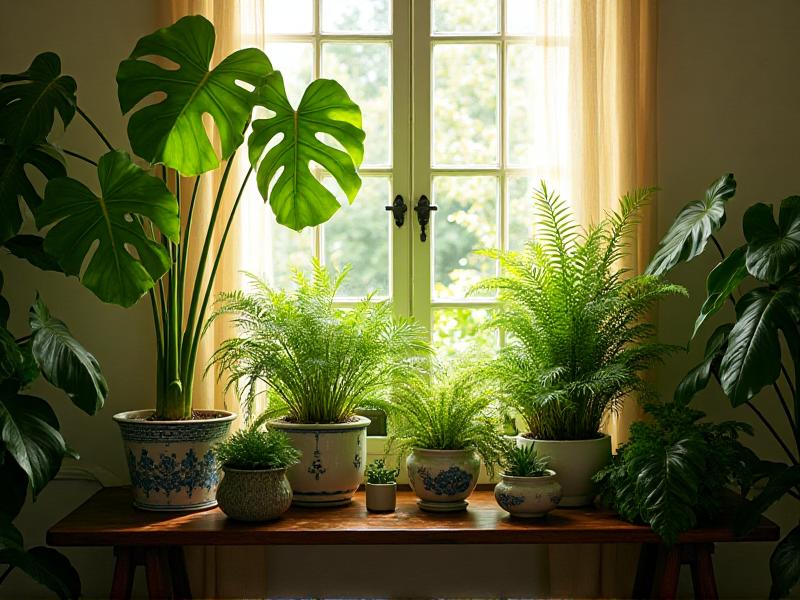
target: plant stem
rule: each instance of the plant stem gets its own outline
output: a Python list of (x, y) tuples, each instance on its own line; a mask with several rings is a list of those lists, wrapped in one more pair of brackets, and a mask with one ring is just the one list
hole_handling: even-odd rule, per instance
[(0, 585), (2, 584), (15, 567), (14, 565), (9, 565), (7, 569), (4, 571), (2, 575), (0, 575)]
[(184, 296), (184, 289), (189, 246), (192, 223), (193, 213), (200, 182), (200, 176), (198, 175), (195, 180), (188, 211), (185, 230), (182, 235), (181, 242), (182, 246), (181, 257), (181, 278), (179, 282), (181, 286), (179, 293), (182, 303)]
[(712, 234), (710, 238), (716, 247), (719, 253), (722, 260), (724, 260), (726, 257), (725, 253), (721, 245), (714, 235)]
[(79, 106), (76, 105), (76, 109), (78, 113), (90, 126), (100, 138), (109, 150), (114, 150), (114, 148), (105, 136), (98, 127)]
[(62, 148), (63, 153), (88, 163), (96, 167), (98, 166), (97, 162), (91, 159), (76, 152), (71, 151), (67, 149)]
[(758, 417), (767, 428), (785, 452), (793, 465), (798, 465), (798, 461), (797, 459), (772, 425), (758, 408), (749, 400), (746, 404)]

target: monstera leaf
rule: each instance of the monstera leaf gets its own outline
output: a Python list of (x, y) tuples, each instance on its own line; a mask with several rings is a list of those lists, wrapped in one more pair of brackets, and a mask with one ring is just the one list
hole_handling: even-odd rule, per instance
[(708, 189), (703, 200), (690, 202), (680, 212), (662, 240), (646, 272), (653, 275), (662, 275), (680, 262), (691, 260), (702, 253), (711, 235), (725, 223), (725, 204), (735, 193), (736, 183), (732, 174), (726, 174), (711, 185)]
[(772, 577), (772, 584), (770, 592), (770, 599), (775, 599), (787, 597), (791, 591), (800, 581), (800, 525), (798, 525), (777, 545), (770, 559), (770, 569)]
[(772, 283), (777, 282), (795, 265), (800, 257), (800, 196), (791, 196), (782, 201), (777, 224), (774, 219), (772, 206), (761, 203), (754, 204), (746, 212), (743, 219), (743, 227), (747, 245), (746, 263), (747, 269), (754, 277)]
[(42, 270), (62, 272), (56, 259), (45, 252), (44, 247), (44, 238), (36, 235), (23, 234), (19, 234), (7, 240), (4, 244), (5, 248), (13, 255), (19, 258), (26, 260), (34, 266)]
[(732, 324), (725, 324), (718, 327), (710, 337), (706, 345), (704, 360), (687, 374), (678, 385), (674, 393), (674, 401), (687, 404), (700, 391), (706, 388), (713, 372), (718, 371), (720, 360), (726, 346), (728, 336), (733, 326)]
[(25, 471), (29, 478), (34, 498), (57, 473), (66, 451), (65, 443), (60, 433), (57, 418), (51, 407), (42, 399), (30, 396), (18, 395), (4, 395), (0, 400), (0, 436), (8, 451), (20, 467)]
[(750, 291), (739, 300), (736, 306), (737, 320), (728, 336), (727, 347), (720, 366), (720, 377), (722, 386), (734, 407), (747, 402), (765, 386), (774, 382), (780, 374), (781, 354), (779, 330), (783, 330), (785, 337), (794, 339), (798, 334), (795, 317), (800, 289), (791, 283), (776, 289), (761, 287)]
[[(215, 32), (212, 24), (202, 16), (187, 16), (173, 24), (139, 40), (129, 58), (120, 64), (117, 76), (119, 103), (124, 114), (130, 111), (143, 99), (155, 93), (162, 93), (167, 96), (160, 102), (146, 106), (133, 113), (128, 123), (128, 135), (134, 153), (153, 163), (162, 163), (186, 176), (194, 176), (216, 168), (220, 159), (227, 159), (243, 141), (243, 132), (254, 106), (255, 94), (241, 86), (237, 81), (257, 87), (272, 70), (270, 62), (261, 50), (250, 48), (234, 52), (213, 69), (209, 70), (215, 42)], [(219, 135), (221, 155), (218, 159), (203, 123), (203, 116), (206, 112), (212, 117)], [(177, 69), (162, 67), (141, 58), (149, 56), (162, 57), (177, 64)]]
[(23, 148), (33, 144), (43, 142), (52, 129), (55, 111), (58, 112), (65, 127), (69, 124), (75, 114), (76, 96), (75, 98), (76, 84), (72, 77), (61, 75), (61, 62), (58, 56), (50, 51), (36, 56), (28, 70), (18, 74), (8, 74), (0, 75), (0, 136), (7, 144)]
[[(337, 82), (323, 79), (312, 82), (306, 90), (296, 111), (292, 107), (287, 97), (282, 75), (275, 71), (260, 90), (260, 104), (275, 113), (273, 117), (254, 121), (248, 142), (250, 162), (257, 170), (257, 183), (262, 196), (269, 201), (278, 222), (296, 231), (325, 222), (340, 208), (339, 202), (313, 175), (308, 164), (312, 161), (318, 163), (332, 175), (351, 203), (362, 185), (357, 170), (363, 158), (363, 142), (365, 135), (361, 128), (361, 111)], [(318, 139), (317, 134), (329, 134), (341, 144), (345, 152), (328, 145)], [(264, 153), (268, 145), (277, 136), (282, 136), (281, 140)]]
[(65, 392), (77, 406), (90, 415), (94, 414), (103, 406), (108, 393), (108, 387), (97, 360), (78, 341), (74, 339), (66, 325), (61, 321), (51, 316), (48, 309), (38, 297), (30, 312), (30, 325), (32, 332), (32, 353), (41, 372), (47, 381)]
[(745, 264), (746, 247), (740, 247), (735, 250), (712, 270), (707, 279), (707, 297), (695, 322), (692, 338), (694, 338), (705, 320), (720, 310), (729, 297), (738, 287), (748, 274)]
[(23, 198), (33, 212), (40, 206), (42, 199), (25, 170), (26, 165), (33, 167), (48, 179), (62, 177), (67, 173), (63, 158), (53, 147), (43, 144), (20, 148), (5, 144), (0, 144), (0, 215), (0, 244), (17, 234), (22, 224), (22, 216), (19, 205), (19, 197)]
[[(178, 203), (163, 182), (133, 164), (126, 153), (113, 150), (101, 157), (98, 166), (98, 176), (101, 192), (99, 197), (81, 183), (71, 178), (56, 178), (47, 184), (44, 202), (37, 214), (37, 225), (41, 228), (55, 223), (45, 236), (44, 250), (56, 258), (65, 274), (80, 276), (82, 283), (102, 300), (127, 307), (135, 303), (170, 267), (169, 257), (164, 247), (147, 237), (138, 217), (146, 217), (170, 240), (178, 243), (180, 226)], [(96, 240), (99, 244), (82, 274), (81, 269)], [(135, 256), (128, 247), (135, 249)]]
[(773, 463), (773, 469), (763, 489), (749, 502), (742, 505), (738, 512), (736, 520), (736, 532), (740, 535), (745, 534), (757, 526), (761, 514), (790, 491), (800, 487), (800, 465), (787, 466)]

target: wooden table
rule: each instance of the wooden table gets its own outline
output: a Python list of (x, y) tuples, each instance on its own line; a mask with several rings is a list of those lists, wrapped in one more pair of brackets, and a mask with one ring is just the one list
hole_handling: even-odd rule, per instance
[(681, 564), (690, 564), (696, 598), (717, 598), (712, 561), (714, 543), (721, 542), (772, 541), (779, 539), (779, 527), (763, 517), (757, 527), (745, 537), (736, 538), (730, 528), (734, 507), (725, 508), (718, 521), (686, 532), (672, 548), (665, 548), (651, 528), (621, 521), (612, 513), (599, 509), (557, 509), (544, 520), (529, 521), (512, 519), (496, 505), (491, 489), (479, 489), (469, 499), (469, 509), (458, 513), (432, 514), (417, 509), (415, 496), (408, 490), (399, 490), (397, 512), (371, 515), (365, 508), (363, 492), (358, 493), (351, 504), (343, 507), (317, 509), (293, 507), (279, 520), (267, 523), (253, 524), (231, 521), (217, 508), (191, 513), (154, 513), (135, 509), (131, 504), (130, 490), (121, 486), (101, 490), (47, 532), (47, 543), (53, 546), (113, 546), (117, 557), (111, 593), (111, 598), (130, 598), (133, 575), (138, 564), (145, 567), (150, 598), (187, 599), (191, 597), (182, 546), (236, 545), (531, 544), (643, 543), (632, 594), (636, 598), (675, 598)]

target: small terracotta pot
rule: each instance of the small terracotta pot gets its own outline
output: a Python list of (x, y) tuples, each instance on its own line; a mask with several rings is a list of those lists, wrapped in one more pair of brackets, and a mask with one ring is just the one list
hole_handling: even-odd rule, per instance
[(366, 504), (367, 510), (374, 512), (390, 512), (396, 510), (396, 501), (397, 483), (380, 484), (366, 483)]

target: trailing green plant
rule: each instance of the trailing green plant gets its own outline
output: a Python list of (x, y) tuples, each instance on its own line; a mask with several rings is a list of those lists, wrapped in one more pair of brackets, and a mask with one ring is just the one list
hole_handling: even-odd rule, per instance
[(401, 456), (408, 454), (415, 448), (435, 450), (474, 450), (483, 461), (491, 476), (494, 471), (494, 465), (498, 463), (504, 441), (500, 434), (500, 417), (494, 402), (494, 387), (485, 375), (483, 366), (463, 359), (459, 366), (432, 366), (432, 373), (408, 376), (396, 387), (392, 397), (377, 403), (390, 415), (390, 444), (396, 445)]
[(628, 521), (646, 523), (669, 545), (676, 543), (680, 534), (704, 520), (712, 519), (720, 508), (724, 492), (733, 484), (750, 486), (750, 470), (756, 456), (738, 441), (741, 432), (752, 434), (751, 428), (745, 424), (731, 421), (719, 423), (701, 422), (705, 414), (689, 407), (685, 401), (675, 399), (671, 402), (646, 404), (645, 409), (654, 418), (632, 424), (630, 431), (630, 440), (619, 448), (611, 464), (599, 472), (593, 479), (598, 483), (603, 501)]
[[(754, 414), (787, 458), (784, 462), (760, 461), (752, 473), (759, 490), (741, 510), (738, 527), (743, 533), (755, 526), (761, 513), (785, 496), (800, 502), (800, 396), (796, 390), (800, 365), (800, 201), (800, 196), (789, 196), (780, 203), (777, 223), (772, 205), (756, 202), (745, 211), (742, 221), (744, 242), (727, 255), (715, 233), (726, 224), (726, 206), (737, 190), (733, 174), (726, 174), (711, 184), (702, 200), (691, 202), (681, 209), (661, 242), (648, 268), (649, 274), (662, 275), (681, 263), (693, 260), (704, 252), (710, 241), (719, 255), (719, 262), (707, 275), (707, 295), (695, 323), (691, 338), (696, 338), (706, 320), (727, 306), (728, 320), (708, 336), (703, 361), (686, 375), (675, 392), (676, 399), (687, 402), (715, 380), (734, 407), (745, 406)], [(771, 598), (784, 597), (800, 582), (800, 528), (799, 524), (775, 548), (770, 563), (772, 578)], [(768, 399), (779, 406), (792, 437), (786, 440), (763, 407)]]
[[(61, 73), (60, 57), (50, 52), (38, 55), (26, 72), (0, 75), (0, 241), (16, 255), (76, 277), (101, 300), (128, 308), (147, 293), (153, 314), (157, 356), (156, 419), (191, 418), (194, 377), (199, 345), (215, 279), (234, 218), (247, 185), (253, 174), (262, 197), (270, 204), (278, 222), (298, 231), (327, 221), (341, 205), (308, 169), (312, 160), (327, 169), (352, 203), (362, 182), (356, 172), (364, 153), (360, 110), (336, 81), (321, 79), (310, 83), (296, 109), (288, 101), (282, 77), (260, 48), (239, 49), (212, 66), (215, 37), (213, 24), (194, 14), (140, 39), (127, 59), (120, 63), (116, 78), (121, 113), (129, 115), (127, 133), (132, 151), (148, 165), (140, 168), (127, 153), (118, 149), (77, 102), (75, 79)], [(73, 148), (60, 148), (49, 138), (57, 113), (66, 129), (77, 114), (107, 148), (102, 157), (90, 156)], [(246, 140), (250, 165), (230, 208), (223, 208), (235, 156)], [(85, 183), (68, 176), (65, 155), (88, 164), (96, 171), (95, 181)], [(209, 221), (199, 222), (198, 193), (214, 177)], [(18, 236), (22, 222), (20, 198), (32, 212), (41, 236)], [(205, 227), (201, 248), (189, 249), (193, 228)], [(28, 173), (33, 169), (47, 180), (43, 195)], [(343, 151), (319, 140), (319, 132), (334, 137)], [(272, 116), (253, 120), (256, 107), (267, 108)], [(189, 252), (198, 250), (196, 264), (188, 264)], [(163, 67), (152, 59), (177, 64), (177, 68)], [(213, 124), (208, 132), (203, 120), (206, 115)], [(160, 178), (149, 171), (160, 164)], [(218, 139), (218, 152), (211, 139)]]
[(349, 307), (335, 306), (335, 295), (349, 271), (349, 266), (332, 276), (323, 265), (314, 259), (311, 279), (298, 270), (293, 274), (294, 287), (289, 290), (276, 289), (254, 276), (250, 277), (252, 292), (237, 291), (220, 294), (211, 320), (228, 315), (240, 334), (223, 342), (213, 356), (213, 362), (221, 366), (220, 377), (227, 376), (226, 388), (234, 388), (248, 417), (253, 414), (260, 383), (265, 387), (269, 405), (260, 420), (282, 415), (289, 421), (299, 423), (342, 423), (352, 418), (357, 407), (369, 405), (387, 396), (399, 382), (420, 368), (429, 349), (423, 329), (412, 320), (396, 316), (389, 301), (375, 301), (371, 295)]
[(299, 462), (300, 452), (292, 446), (287, 435), (281, 431), (268, 429), (264, 430), (257, 427), (248, 427), (232, 434), (225, 440), (215, 446), (214, 451), (218, 460), (222, 466), (242, 470), (263, 470), (287, 468)]
[(395, 482), (400, 472), (400, 468), (387, 468), (385, 464), (385, 459), (379, 458), (366, 466), (366, 473), (367, 483), (374, 484), (389, 484)]
[(631, 235), (637, 223), (637, 214), (654, 190), (649, 188), (637, 190), (620, 198), (618, 211), (608, 213), (599, 223), (579, 229), (566, 202), (547, 189), (543, 181), (533, 198), (536, 211), (536, 236), (519, 251), (484, 250), (481, 254), (500, 261), (502, 275), (483, 280), (472, 291), (498, 292), (498, 306), (487, 325), (507, 331), (509, 340), (489, 369), (499, 385), (502, 402), (520, 413), (534, 438), (563, 440), (596, 438), (605, 416), (617, 409), (627, 393), (636, 392), (645, 395), (650, 393), (641, 373), (674, 349), (653, 340), (654, 328), (645, 318), (655, 302), (672, 294), (685, 294), (684, 288), (666, 282), (654, 275), (631, 275), (617, 264), (627, 254)]
[(519, 446), (512, 442), (504, 450), (500, 462), (504, 475), (518, 477), (539, 477), (547, 475), (549, 457), (539, 457), (532, 445)]

